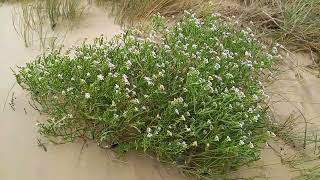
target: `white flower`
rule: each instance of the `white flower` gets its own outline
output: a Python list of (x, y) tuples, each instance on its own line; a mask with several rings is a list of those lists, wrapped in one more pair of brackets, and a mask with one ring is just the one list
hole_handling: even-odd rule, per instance
[(111, 70), (115, 69), (115, 65), (110, 62), (109, 61), (108, 65)]
[(216, 70), (219, 70), (220, 68), (220, 64), (216, 63), (214, 67), (215, 67)]
[(157, 79), (158, 76), (154, 74), (153, 73), (152, 78)]
[(85, 75), (90, 76), (91, 74), (89, 72)]
[(147, 129), (148, 134), (149, 133), (151, 133), (151, 128), (149, 126)]
[(178, 116), (179, 114), (179, 110), (177, 109), (175, 109), (175, 112)]
[(126, 85), (130, 85), (130, 81), (129, 83), (128, 78), (124, 73), (123, 75), (123, 79)]
[(228, 79), (232, 79), (233, 77), (234, 76), (230, 73), (227, 73), (226, 76)]
[(164, 77), (164, 76), (163, 72), (160, 72), (158, 73), (160, 77)]
[(186, 125), (185, 124), (185, 128), (187, 132), (190, 132), (191, 130), (191, 128), (190, 128)]
[(98, 80), (102, 81), (103, 79), (104, 81), (104, 76), (101, 74), (97, 76)]
[(174, 98), (174, 100), (170, 102), (172, 105), (176, 105), (180, 104), (184, 102), (184, 99), (181, 97), (177, 98)]
[(140, 101), (136, 98), (130, 101), (135, 104), (140, 104)]
[(244, 122), (240, 122), (239, 124), (240, 128), (242, 128), (244, 124)]
[(210, 146), (209, 142), (208, 144), (207, 142), (206, 147), (209, 148)]
[(187, 148), (187, 145), (185, 141), (184, 140), (181, 144), (183, 148)]
[(85, 98), (88, 99), (89, 99), (91, 95), (89, 94), (91, 93), (85, 93)]
[(151, 138), (153, 135), (150, 133), (148, 133), (147, 136), (149, 138)]
[(130, 67), (131, 67), (132, 63), (129, 59), (127, 62), (127, 66)]
[(65, 96), (66, 92), (64, 90), (61, 92), (63, 96), (64, 94)]
[(216, 135), (214, 139), (214, 141), (218, 142), (220, 140), (218, 136)]
[(243, 140), (240, 140), (239, 143), (239, 145), (244, 145), (245, 144)]
[(60, 74), (56, 75), (59, 77), (57, 78), (63, 79), (62, 75)]
[(185, 121), (186, 119), (184, 115), (182, 115), (181, 118), (182, 121)]
[(148, 77), (144, 77), (145, 80), (147, 81), (148, 85), (153, 85), (152, 80), (152, 79)]
[(250, 142), (249, 145), (250, 148), (254, 148), (254, 146), (252, 142)]
[(145, 77), (143, 78), (147, 81), (151, 81), (151, 78), (147, 77)]
[(74, 89), (71, 87), (69, 88), (67, 88), (67, 92), (69, 92)]
[(136, 92), (135, 91), (131, 91), (132, 95), (135, 96), (136, 96)]
[(193, 146), (197, 147), (198, 143), (197, 145), (197, 141), (195, 141), (192, 143), (192, 147)]
[(228, 136), (227, 135), (226, 141), (229, 142), (231, 141), (231, 138)]
[(271, 136), (271, 132), (269, 131), (267, 131), (268, 136)]
[(171, 131), (167, 130), (167, 134), (170, 136), (172, 136), (173, 135)]
[(159, 89), (163, 91), (165, 90), (165, 87), (162, 85), (161, 86), (160, 84)]
[(114, 118), (117, 119), (119, 118), (119, 115), (118, 114), (114, 114)]
[(277, 47), (273, 47), (272, 49), (272, 53), (275, 54), (279, 53), (278, 52), (278, 51)]
[(246, 58), (247, 57), (252, 57), (251, 53), (247, 51), (245, 53)]
[(189, 112), (186, 112), (187, 117), (188, 116), (191, 116)]

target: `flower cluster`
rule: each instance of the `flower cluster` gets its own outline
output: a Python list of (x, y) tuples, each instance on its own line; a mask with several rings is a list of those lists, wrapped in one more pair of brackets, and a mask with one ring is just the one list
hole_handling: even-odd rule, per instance
[[(50, 136), (62, 137), (66, 140), (72, 140), (77, 137), (87, 137), (95, 140), (100, 144), (118, 144), (117, 148), (123, 151), (136, 149), (157, 155), (160, 160), (180, 164), (184, 164), (187, 169), (206, 174), (220, 173), (256, 159), (259, 151), (258, 145), (264, 142), (270, 132), (266, 131), (265, 121), (267, 116), (263, 104), (265, 97), (261, 83), (261, 73), (271, 67), (275, 55), (266, 51), (248, 30), (239, 30), (231, 24), (222, 21), (215, 15), (209, 16), (203, 19), (198, 18), (192, 13), (186, 12), (185, 18), (170, 29), (160, 22), (161, 17), (157, 16), (155, 30), (151, 32), (149, 37), (144, 39), (138, 30), (129, 30), (108, 42), (102, 37), (97, 38), (93, 44), (85, 44), (76, 48), (73, 55), (65, 54), (60, 51), (54, 51), (46, 55), (41, 56), (35, 61), (22, 68), (16, 76), (20, 85), (31, 92), (32, 98), (41, 105), (41, 110), (49, 115), (50, 119), (40, 125), (40, 132), (45, 135)], [(277, 49), (272, 49), (274, 54)]]

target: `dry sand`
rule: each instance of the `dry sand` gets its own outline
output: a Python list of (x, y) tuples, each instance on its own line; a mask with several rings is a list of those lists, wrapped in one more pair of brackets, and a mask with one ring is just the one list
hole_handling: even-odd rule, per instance
[[(46, 117), (40, 115), (29, 106), (27, 94), (17, 85), (10, 91), (11, 87), (15, 84), (15, 79), (10, 69), (16, 65), (23, 65), (41, 52), (35, 47), (25, 48), (23, 42), (17, 35), (12, 25), (11, 8), (13, 7), (3, 6), (0, 9), (0, 59), (1, 63), (0, 70), (0, 101), (1, 105), (0, 118), (0, 180), (7, 180), (83, 180), (152, 180), (170, 179), (174, 180), (185, 179), (182, 175), (177, 175), (177, 173), (168, 171), (157, 162), (142, 155), (135, 153), (128, 154), (122, 161), (118, 160), (112, 152), (100, 149), (94, 144), (85, 145), (82, 151), (83, 143), (76, 143), (54, 146), (56, 145), (47, 145), (47, 152), (37, 145), (37, 138), (40, 138), (37, 132), (36, 122)], [(121, 32), (120, 26), (114, 24), (112, 19), (107, 17), (105, 13), (98, 9), (93, 8), (88, 14), (72, 32), (68, 34), (64, 42), (67, 46), (80, 43), (86, 37), (90, 39), (103, 34), (109, 38)], [(9, 104), (13, 92), (16, 98), (15, 103), (15, 111), (13, 111)], [(9, 92), (9, 100), (4, 104), (7, 97)]]
[[(11, 7), (3, 5), (0, 9), (0, 58), (1, 62), (0, 71), (0, 140), (0, 180), (38, 180), (42, 179), (51, 180), (86, 180), (90, 179), (95, 180), (158, 180), (162, 179), (169, 180), (187, 179), (175, 171), (169, 170), (156, 161), (148, 157), (134, 153), (129, 153), (122, 161), (118, 160), (112, 152), (103, 150), (92, 144), (75, 143), (55, 146), (47, 144), (47, 152), (37, 145), (37, 138), (41, 138), (37, 132), (36, 121), (47, 118), (40, 115), (31, 108), (28, 103), (29, 96), (15, 83), (15, 79), (10, 69), (16, 65), (23, 65), (41, 52), (35, 46), (24, 48), (23, 42), (17, 35), (12, 25)], [(313, 63), (307, 55), (296, 55), (292, 57), (286, 57), (280, 69), (285, 70), (278, 77), (279, 79), (266, 89), (271, 96), (271, 101), (283, 100), (273, 105), (276, 119), (283, 122), (292, 113), (303, 113), (306, 119), (312, 119), (313, 125), (309, 128), (315, 130), (320, 121), (318, 109), (320, 108), (320, 79), (316, 76), (317, 72), (305, 67)], [(265, 147), (262, 152), (262, 159), (234, 173), (231, 177), (256, 177), (255, 179), (291, 179), (298, 174), (294, 173), (286, 166), (281, 163), (280, 155), (290, 151), (290, 147), (285, 146), (282, 142), (269, 141), (273, 148)], [(101, 10), (93, 8), (73, 31), (67, 35), (64, 43), (67, 47), (79, 43), (86, 37), (93, 38), (102, 34), (110, 38), (121, 32), (121, 28), (113, 23), (113, 19), (108, 17)], [(13, 92), (15, 97), (15, 112), (10, 108), (9, 102)], [(280, 153), (280, 147), (285, 148)], [(298, 125), (298, 129), (305, 127)], [(303, 122), (303, 118), (298, 121)]]

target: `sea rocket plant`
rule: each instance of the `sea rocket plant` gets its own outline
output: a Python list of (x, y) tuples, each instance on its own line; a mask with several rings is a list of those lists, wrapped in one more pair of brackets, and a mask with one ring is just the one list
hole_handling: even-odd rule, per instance
[(241, 30), (213, 15), (200, 20), (193, 14), (187, 12), (181, 22), (170, 28), (166, 27), (159, 15), (154, 20), (155, 28), (145, 40), (138, 30), (129, 30), (107, 43), (103, 37), (97, 38), (93, 44), (84, 44), (76, 48), (73, 55), (66, 54), (56, 50), (40, 57), (20, 70), (16, 75), (19, 84), (31, 93), (32, 97), (41, 107), (41, 111), (49, 114), (49, 120), (40, 124), (40, 133), (50, 137), (58, 137), (70, 141), (78, 137), (94, 139), (99, 145), (109, 147), (113, 144), (117, 144), (117, 150), (124, 152), (134, 148), (157, 156), (160, 160), (181, 165), (184, 169), (195, 174), (210, 175), (227, 171), (258, 158), (259, 144), (265, 142), (267, 135), (274, 135), (266, 130), (266, 113), (263, 103), (265, 98), (261, 82), (261, 78), (271, 65), (275, 54), (268, 54), (254, 37), (250, 31)]

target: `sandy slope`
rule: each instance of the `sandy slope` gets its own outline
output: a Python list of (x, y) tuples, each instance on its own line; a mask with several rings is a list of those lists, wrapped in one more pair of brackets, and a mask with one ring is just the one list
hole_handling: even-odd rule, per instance
[[(76, 143), (56, 146), (47, 144), (48, 152), (37, 146), (37, 139), (38, 137), (36, 124), (37, 120), (45, 117), (41, 116), (30, 107), (28, 103), (28, 98), (18, 85), (15, 85), (9, 95), (9, 99), (4, 108), (5, 100), (11, 87), (15, 84), (15, 79), (10, 69), (16, 65), (23, 65), (41, 52), (36, 47), (25, 48), (22, 41), (17, 35), (13, 28), (11, 20), (11, 7), (4, 6), (0, 8), (0, 59), (1, 63), (0, 70), (0, 104), (1, 102), (0, 120), (0, 180), (39, 180), (43, 179), (50, 180), (124, 180), (128, 179), (133, 180), (140, 180), (181, 179), (185, 179), (181, 176), (175, 175), (169, 172), (157, 162), (143, 156), (132, 153), (127, 155), (122, 162), (118, 160), (113, 153), (103, 150), (92, 144), (84, 146), (81, 152), (83, 143)], [(84, 37), (93, 38), (103, 34), (109, 38), (116, 34), (121, 32), (120, 26), (114, 24), (112, 19), (108, 18), (103, 12), (93, 8), (86, 17), (75, 30), (68, 34), (64, 42), (67, 46), (82, 42)], [(15, 103), (15, 111), (12, 110), (9, 104), (13, 91), (16, 98)]]
[[(0, 149), (0, 180), (38, 180), (42, 179), (51, 180), (85, 180), (89, 179), (98, 180), (135, 180), (186, 179), (185, 177), (162, 166), (157, 162), (142, 155), (131, 153), (126, 156), (123, 161), (117, 160), (113, 153), (101, 149), (92, 144), (83, 145), (82, 143), (76, 143), (56, 146), (47, 144), (48, 152), (37, 146), (37, 138), (41, 138), (37, 133), (36, 121), (46, 117), (41, 116), (28, 105), (28, 96), (16, 84), (10, 92), (10, 88), (15, 84), (15, 80), (9, 68), (24, 64), (40, 53), (37, 47), (25, 48), (22, 41), (13, 30), (11, 19), (11, 7), (3, 6), (0, 10), (0, 59), (1, 63), (0, 70)], [(320, 103), (320, 81), (316, 72), (305, 67), (313, 63), (308, 55), (292, 55), (288, 54), (281, 66), (282, 71), (276, 81), (267, 88), (272, 102), (276, 102), (273, 107), (277, 121), (284, 121), (292, 113), (303, 113), (306, 119), (312, 119), (313, 125), (309, 128), (315, 130), (320, 121), (319, 115)], [(248, 167), (244, 167), (239, 171), (233, 173), (232, 177), (254, 177), (285, 180), (293, 178), (298, 173), (293, 173), (287, 166), (282, 164), (279, 156), (290, 152), (290, 148), (278, 142), (269, 141), (273, 148), (265, 147), (262, 152), (262, 159)], [(120, 27), (114, 24), (112, 19), (108, 18), (102, 11), (92, 8), (88, 15), (82, 20), (77, 28), (67, 35), (64, 44), (70, 46), (81, 42), (84, 37), (92, 38), (102, 34), (110, 38), (121, 31)], [(15, 98), (15, 112), (10, 107), (9, 102), (13, 91)], [(304, 124), (297, 124), (297, 130), (303, 131)], [(300, 117), (299, 122), (305, 122)], [(5, 100), (9, 94), (9, 100)], [(280, 151), (281, 146), (285, 149)]]

